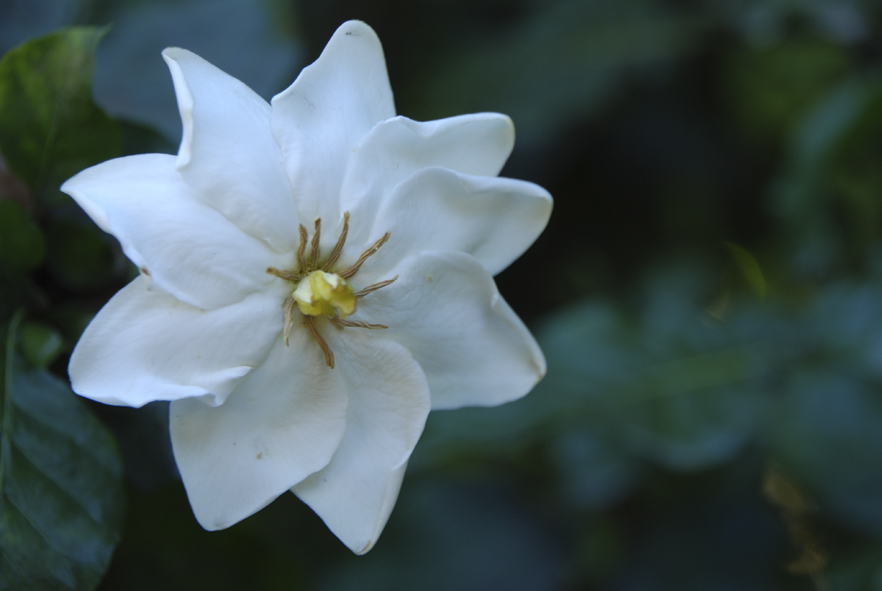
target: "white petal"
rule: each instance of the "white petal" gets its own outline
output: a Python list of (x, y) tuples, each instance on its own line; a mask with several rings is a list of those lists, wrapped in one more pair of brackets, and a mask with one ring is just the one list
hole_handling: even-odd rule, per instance
[(204, 199), (249, 234), (266, 242), (280, 252), (290, 251), (298, 245), (296, 205), (282, 164), (281, 152), (272, 134), (270, 105), (245, 85), (189, 51), (177, 48), (168, 48), (162, 53), (172, 75), (183, 125), (183, 136), (177, 159), (177, 166), (184, 180)]
[(160, 291), (148, 291), (148, 280), (139, 276), (110, 300), (87, 327), (71, 356), (69, 371), (74, 392), (102, 403), (138, 407), (153, 401), (201, 397), (206, 404), (220, 405), (242, 377), (264, 360), (272, 344), (279, 336), (282, 326), (281, 298), (269, 294), (254, 294), (236, 304), (215, 310), (207, 311), (185, 304)]
[(393, 101), (380, 42), (371, 28), (359, 21), (349, 21), (338, 28), (318, 60), (303, 70), (291, 86), (272, 100), (274, 134), (285, 156), (288, 176), (293, 187), (301, 219), (310, 221), (319, 216), (326, 224), (335, 224), (339, 217), (339, 195), (350, 158), (365, 134), (376, 124), (395, 115)]
[(383, 340), (363, 329), (344, 329), (340, 335), (338, 331), (328, 331), (329, 342), (337, 357), (336, 372), (340, 372), (348, 385), (350, 398), (345, 435), (339, 449), (327, 467), (295, 486), (292, 491), (315, 511), (337, 537), (355, 553), (363, 554), (373, 546), (383, 529), (396, 500), (407, 461), (423, 429), (430, 405), (428, 389), (423, 373), (406, 350), (394, 343)]
[(341, 374), (325, 366), (320, 350), (302, 327), (290, 334), (289, 347), (279, 337), (266, 361), (243, 379), (221, 407), (211, 408), (195, 400), (182, 400), (171, 403), (170, 426), (174, 453), (194, 514), (201, 525), (208, 530), (224, 529), (257, 512), (307, 476), (325, 467), (340, 444), (346, 425), (347, 394)]
[(421, 169), (434, 166), (448, 168), (464, 174), (495, 177), (500, 172), (514, 145), (514, 128), (510, 119), (503, 115), (492, 113), (479, 113), (426, 122), (417, 122), (400, 116), (379, 123), (363, 139), (353, 157), (351, 169), (344, 183), (341, 199), (343, 210), (352, 210), (359, 203), (365, 211), (374, 211), (399, 183)]
[(266, 273), (267, 266), (284, 267), (291, 261), (272, 250), (264, 243), (246, 234), (216, 210), (201, 202), (174, 168), (174, 156), (146, 154), (111, 160), (84, 170), (64, 183), (61, 188), (75, 199), (100, 227), (117, 238), (129, 259), (151, 278), (153, 285), (184, 302), (205, 309), (214, 309), (240, 301), (249, 293), (267, 288), (278, 279)]
[[(364, 266), (366, 277), (371, 279), (387, 272), (395, 264), (407, 257), (425, 251), (454, 251), (467, 253), (475, 257), (491, 275), (497, 274), (522, 254), (535, 240), (546, 226), (552, 207), (551, 197), (543, 188), (531, 183), (512, 179), (463, 175), (444, 168), (427, 168), (413, 175), (399, 186), (376, 214), (376, 221), (371, 233), (377, 237), (387, 230), (391, 233), (390, 240)], [(358, 206), (352, 213), (353, 224), (372, 214)]]
[(473, 257), (458, 253), (422, 253), (406, 260), (394, 271), (400, 275), (396, 282), (363, 298), (354, 318), (388, 326), (381, 336), (399, 342), (410, 351), (425, 373), (430, 385), (433, 409), (447, 409), (473, 405), (486, 406), (498, 405), (521, 397), (529, 392), (546, 372), (545, 360), (532, 335), (499, 294), (491, 277)]

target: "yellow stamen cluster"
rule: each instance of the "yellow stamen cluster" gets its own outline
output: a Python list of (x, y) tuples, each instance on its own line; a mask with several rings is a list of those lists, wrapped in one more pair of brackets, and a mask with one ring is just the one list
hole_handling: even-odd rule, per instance
[(318, 270), (312, 272), (301, 280), (291, 296), (296, 302), (301, 313), (305, 315), (316, 316), (325, 315), (331, 317), (345, 318), (355, 312), (356, 306), (356, 299), (352, 289), (347, 282), (338, 275)]
[[(323, 352), (327, 366), (334, 368), (334, 355), (315, 325), (316, 317), (326, 317), (339, 327), (354, 327), (385, 330), (386, 326), (345, 319), (356, 311), (357, 300), (394, 282), (399, 276), (367, 286), (356, 293), (346, 280), (355, 275), (368, 258), (372, 256), (390, 237), (389, 231), (362, 253), (352, 265), (339, 272), (331, 271), (342, 253), (348, 233), (349, 221), (349, 212), (345, 212), (343, 228), (336, 244), (327, 259), (321, 261), (320, 245), (321, 220), (316, 218), (313, 236), (309, 241), (308, 231), (303, 225), (299, 226), (300, 242), (297, 252), (297, 271), (287, 271), (269, 267), (267, 272), (296, 286), (284, 303), (284, 338), (287, 345), (291, 328), (295, 320), (295, 307), (302, 315), (304, 324)], [(307, 244), (312, 249), (307, 257)]]

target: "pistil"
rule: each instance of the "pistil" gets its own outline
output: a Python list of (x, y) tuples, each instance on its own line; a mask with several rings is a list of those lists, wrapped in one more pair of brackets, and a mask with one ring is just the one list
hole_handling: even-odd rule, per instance
[(305, 315), (314, 316), (325, 315), (331, 317), (344, 318), (356, 311), (356, 299), (352, 289), (345, 280), (338, 275), (318, 270), (312, 272), (301, 280), (291, 296), (297, 303), (299, 310)]

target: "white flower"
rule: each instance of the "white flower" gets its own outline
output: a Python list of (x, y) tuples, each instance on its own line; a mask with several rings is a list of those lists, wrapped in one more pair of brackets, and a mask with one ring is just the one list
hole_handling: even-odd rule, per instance
[(139, 407), (154, 400), (171, 400), (170, 421), (174, 454), (196, 518), (206, 530), (223, 529), (255, 513), (288, 489), (308, 504), (349, 548), (360, 554), (372, 548), (395, 503), (407, 462), (430, 410), (505, 403), (525, 395), (545, 373), (545, 361), (532, 336), (498, 293), (491, 276), (505, 268), (533, 242), (545, 226), (552, 206), (548, 192), (531, 183), (496, 177), (514, 145), (511, 120), (499, 114), (476, 114), (423, 123), (396, 116), (380, 43), (372, 29), (361, 22), (347, 22), (336, 31), (320, 58), (268, 104), (241, 83), (188, 51), (171, 47), (163, 53), (172, 75), (184, 128), (178, 156), (151, 154), (114, 159), (81, 172), (62, 186), (103, 230), (113, 234), (142, 274), (111, 299), (87, 328), (72, 355), (69, 371), (75, 392), (103, 403)]

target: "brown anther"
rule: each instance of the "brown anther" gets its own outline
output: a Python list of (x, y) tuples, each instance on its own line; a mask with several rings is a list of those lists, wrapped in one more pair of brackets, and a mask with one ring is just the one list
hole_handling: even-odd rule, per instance
[(338, 274), (341, 278), (346, 279), (354, 275), (369, 257), (376, 253), (379, 249), (390, 237), (390, 232), (387, 232), (370, 247), (362, 253), (356, 262), (352, 266)]
[(356, 299), (360, 299), (369, 294), (393, 283), (400, 277), (396, 274), (393, 278), (370, 285), (353, 294)]
[(303, 277), (298, 273), (293, 273), (289, 271), (279, 270), (273, 267), (268, 267), (266, 270), (267, 273), (275, 276), (284, 280), (291, 282), (295, 282), (299, 281)]
[(338, 260), (346, 241), (348, 234), (349, 219), (350, 215), (348, 211), (344, 213), (343, 227), (337, 242), (329, 257), (322, 266), (321, 270), (328, 271), (334, 263)]
[(314, 320), (314, 316), (304, 315), (304, 322), (310, 333), (321, 349), (324, 354), (326, 364), (330, 369), (334, 369), (334, 354), (315, 326)]

